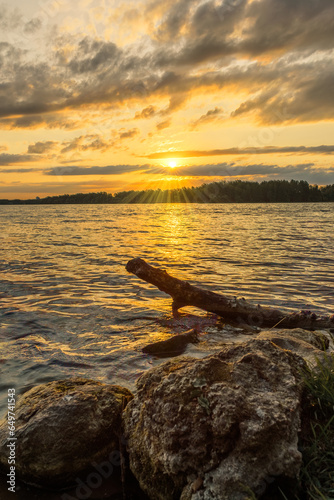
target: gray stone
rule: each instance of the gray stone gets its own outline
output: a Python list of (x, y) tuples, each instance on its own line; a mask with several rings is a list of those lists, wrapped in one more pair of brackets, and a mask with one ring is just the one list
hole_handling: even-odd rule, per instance
[(307, 363), (311, 367), (316, 364), (316, 359), (323, 359), (324, 352), (329, 346), (329, 338), (321, 332), (313, 332), (299, 328), (294, 329), (279, 329), (265, 330), (260, 333), (257, 338), (270, 340), (272, 342), (283, 349), (292, 351), (301, 356)]
[(131, 468), (142, 488), (152, 500), (243, 500), (249, 497), (250, 489), (259, 497), (265, 490), (266, 485), (279, 476), (294, 478), (298, 475), (301, 462), (301, 455), (297, 447), (302, 386), (300, 368), (305, 365), (303, 359), (290, 351), (285, 351), (268, 340), (255, 339), (238, 345), (226, 347), (219, 353), (200, 359), (180, 357), (147, 371), (137, 382), (137, 393), (124, 412), (123, 417)]
[[(119, 448), (122, 410), (132, 397), (131, 392), (124, 388), (81, 378), (73, 378), (40, 385), (30, 390), (18, 399), (15, 411), (16, 415), (16, 473), (19, 478), (30, 484), (55, 488), (63, 487), (72, 482), (83, 471), (90, 467), (92, 462), (98, 462)], [(6, 474), (8, 471), (8, 426), (7, 417), (0, 422), (0, 467)]]
[(198, 332), (196, 328), (184, 333), (173, 336), (169, 339), (153, 343), (146, 346), (142, 349), (142, 352), (153, 355), (157, 357), (171, 357), (176, 356), (181, 354), (185, 351), (186, 347), (189, 343), (194, 343), (198, 342)]

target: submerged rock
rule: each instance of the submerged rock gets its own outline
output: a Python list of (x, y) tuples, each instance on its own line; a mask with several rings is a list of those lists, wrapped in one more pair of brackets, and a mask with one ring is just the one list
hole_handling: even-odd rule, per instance
[[(15, 445), (16, 449), (16, 472), (19, 478), (28, 483), (51, 488), (61, 488), (74, 481), (77, 475), (89, 468), (93, 462), (99, 462), (109, 456), (109, 454), (119, 449), (119, 445), (122, 411), (132, 396), (131, 392), (122, 387), (104, 384), (96, 381), (80, 378), (73, 378), (40, 385), (28, 391), (18, 400), (15, 411), (16, 417)], [(6, 417), (0, 423), (0, 467), (7, 475), (8, 471), (8, 423)]]
[(165, 363), (146, 372), (137, 382), (137, 393), (124, 412), (123, 417), (131, 470), (139, 481), (141, 487), (152, 500), (243, 500), (249, 497), (250, 490), (259, 496), (264, 492), (268, 483), (281, 476), (295, 478), (298, 474), (301, 462), (301, 455), (297, 447), (300, 418), (300, 403), (302, 388), (300, 369), (304, 364), (303, 359), (291, 352), (283, 350), (268, 340), (255, 340), (227, 347), (217, 354), (201, 359), (182, 357)]
[(153, 355), (157, 357), (171, 357), (179, 355), (183, 353), (189, 343), (194, 343), (198, 342), (198, 331), (196, 328), (187, 332), (173, 336), (169, 339), (153, 343), (146, 346), (142, 349), (142, 352)]

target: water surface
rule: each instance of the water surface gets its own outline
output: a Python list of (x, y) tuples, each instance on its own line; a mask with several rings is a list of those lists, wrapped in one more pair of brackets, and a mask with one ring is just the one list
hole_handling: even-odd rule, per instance
[(234, 204), (200, 205), (195, 204), (8, 206), (0, 206), (1, 240), (0, 267), (0, 340), (1, 344), (0, 367), (1, 414), (4, 410), (7, 388), (15, 386), (19, 394), (37, 384), (60, 378), (77, 375), (123, 385), (133, 390), (136, 378), (144, 371), (162, 361), (143, 354), (140, 349), (147, 344), (186, 330), (198, 322), (204, 335), (201, 344), (188, 346), (186, 353), (197, 356), (207, 355), (213, 347), (212, 334), (218, 335), (227, 342), (236, 340), (237, 332), (217, 324), (203, 312), (186, 307), (181, 320), (172, 320), (170, 297), (127, 272), (124, 267), (129, 259), (140, 256), (154, 265), (167, 269), (170, 274), (213, 291), (244, 297), (259, 303), (292, 310), (309, 309), (324, 313), (333, 313), (334, 281), (333, 221), (334, 204), (305, 204)]

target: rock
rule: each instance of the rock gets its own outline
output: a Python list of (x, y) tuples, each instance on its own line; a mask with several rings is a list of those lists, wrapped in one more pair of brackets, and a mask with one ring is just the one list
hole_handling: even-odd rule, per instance
[(292, 351), (301, 356), (302, 356), (309, 366), (314, 366), (316, 363), (316, 358), (322, 359), (323, 355), (323, 351), (327, 349), (329, 345), (329, 338), (321, 332), (314, 332), (298, 328), (296, 329), (289, 329), (267, 330), (263, 331), (258, 335), (257, 339), (267, 339), (283, 349)]
[[(40, 385), (26, 392), (17, 402), (15, 410), (16, 416), (16, 473), (19, 478), (30, 484), (54, 488), (63, 487), (74, 481), (78, 474), (90, 467), (92, 462), (100, 462), (112, 452), (119, 449), (119, 442), (122, 410), (133, 395), (126, 389), (118, 386), (105, 384), (92, 380), (80, 378), (73, 378)], [(8, 426), (7, 417), (0, 422), (0, 467), (7, 475), (8, 471)]]
[(131, 469), (146, 494), (153, 500), (245, 500), (251, 490), (258, 496), (264, 492), (266, 485), (278, 477), (295, 478), (298, 474), (301, 462), (301, 455), (297, 447), (302, 386), (300, 368), (305, 365), (304, 360), (292, 352), (283, 350), (268, 340), (255, 339), (241, 344), (227, 347), (220, 352), (202, 359), (180, 357), (153, 368), (140, 377), (137, 383), (137, 393), (124, 412), (123, 419)]
[(183, 353), (189, 343), (196, 343), (198, 340), (198, 332), (196, 328), (184, 333), (176, 335), (166, 340), (161, 341), (147, 345), (142, 350), (142, 352), (160, 357), (171, 357), (179, 355)]

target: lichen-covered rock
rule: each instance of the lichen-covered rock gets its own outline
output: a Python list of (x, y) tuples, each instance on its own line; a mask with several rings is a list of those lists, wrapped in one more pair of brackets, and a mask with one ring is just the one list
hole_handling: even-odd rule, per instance
[(259, 497), (265, 490), (267, 484), (278, 476), (297, 477), (301, 462), (301, 455), (297, 448), (298, 433), (300, 422), (300, 402), (302, 387), (300, 369), (304, 364), (303, 359), (291, 352), (283, 350), (269, 341), (255, 339), (243, 344), (227, 347), (217, 354), (201, 359), (182, 357), (149, 370), (137, 382), (137, 394), (124, 411), (123, 418), (131, 468), (142, 488), (152, 500), (243, 500), (249, 497), (250, 489)]
[[(109, 455), (109, 453), (118, 449), (122, 410), (133, 395), (126, 389), (118, 386), (104, 384), (93, 380), (73, 378), (40, 385), (28, 391), (18, 400), (15, 411), (16, 417), (15, 445), (16, 449), (16, 472), (19, 478), (28, 483), (52, 488), (63, 487), (72, 482), (80, 472), (84, 471), (94, 462), (98, 462)], [(8, 471), (8, 424), (6, 416), (0, 423), (0, 467), (6, 474)]]
[(265, 330), (260, 333), (257, 338), (270, 340), (283, 349), (289, 350), (301, 356), (306, 361), (308, 365), (312, 366), (316, 364), (316, 359), (322, 359), (323, 353), (329, 346), (329, 338), (321, 332), (313, 332), (299, 328), (294, 329)]

